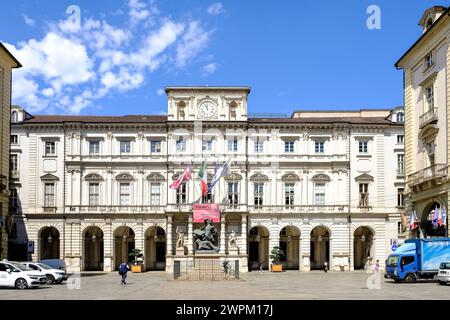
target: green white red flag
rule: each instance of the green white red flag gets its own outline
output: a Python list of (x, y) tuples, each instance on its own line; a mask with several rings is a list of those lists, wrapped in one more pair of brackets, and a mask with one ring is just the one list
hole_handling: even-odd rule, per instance
[(207, 174), (207, 168), (206, 163), (207, 162), (203, 161), (199, 171), (198, 176), (200, 179), (200, 185), (202, 193), (202, 196), (206, 196), (208, 191)]

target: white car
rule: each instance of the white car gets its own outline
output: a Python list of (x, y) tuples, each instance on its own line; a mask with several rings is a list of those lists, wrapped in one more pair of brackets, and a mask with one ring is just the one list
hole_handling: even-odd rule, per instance
[(448, 282), (450, 282), (450, 261), (443, 261), (445, 262), (441, 262), (438, 273), (436, 277), (440, 284), (444, 285)]
[(42, 275), (46, 276), (47, 280), (47, 284), (57, 283), (61, 283), (62, 281), (67, 279), (66, 273), (63, 271), (56, 269), (52, 268), (49, 266), (45, 264), (37, 262), (21, 262), (21, 263), (38, 272)]
[(0, 287), (14, 287), (18, 289), (23, 289), (37, 287), (41, 285), (46, 283), (47, 280), (46, 277), (38, 273), (34, 270), (22, 264), (14, 262), (4, 261), (0, 261)]

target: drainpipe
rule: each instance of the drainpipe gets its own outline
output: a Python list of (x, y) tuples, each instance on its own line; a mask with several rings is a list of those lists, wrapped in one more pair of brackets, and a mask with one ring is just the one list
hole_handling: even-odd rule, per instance
[(351, 271), (351, 218), (351, 167), (351, 145), (352, 147), (351, 140), (351, 126), (349, 122), (348, 133), (348, 147), (349, 145), (348, 154), (348, 253), (349, 271)]

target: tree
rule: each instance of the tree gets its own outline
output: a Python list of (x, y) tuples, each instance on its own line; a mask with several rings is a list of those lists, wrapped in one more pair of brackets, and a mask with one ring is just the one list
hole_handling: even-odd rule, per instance
[(133, 261), (131, 261), (135, 264), (137, 264), (143, 260), (138, 258), (141, 258), (143, 256), (140, 249), (135, 249), (137, 248), (133, 249), (132, 250), (129, 254), (129, 256), (133, 257)]
[(285, 254), (283, 250), (279, 246), (275, 246), (272, 250), (271, 252), (270, 259), (271, 259), (273, 264), (279, 264), (281, 258), (285, 256)]

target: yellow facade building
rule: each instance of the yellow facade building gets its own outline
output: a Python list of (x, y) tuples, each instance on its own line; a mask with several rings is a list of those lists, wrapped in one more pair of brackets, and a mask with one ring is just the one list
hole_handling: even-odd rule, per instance
[(407, 203), (407, 212), (411, 213), (415, 211), (421, 226), (412, 236), (420, 236), (420, 231), (427, 237), (437, 237), (448, 236), (448, 219), (444, 225), (437, 227), (432, 224), (435, 208), (440, 212), (448, 212), (448, 205), (450, 201), (450, 184), (448, 170), (450, 151), (449, 147), (450, 135), (449, 127), (450, 123), (450, 74), (448, 69), (450, 65), (450, 7), (435, 6), (426, 10), (419, 22), (424, 31), (421, 36), (396, 64), (396, 67), (404, 71), (405, 142), (407, 189), (408, 196)]
[(8, 230), (8, 225), (7, 221), (9, 206), (9, 190), (8, 186), (9, 170), (10, 128), (11, 89), (12, 68), (21, 68), (21, 65), (1, 42), (0, 45), (0, 223), (1, 227), (0, 236), (0, 259), (7, 258), (8, 238), (8, 233), (12, 230)]

